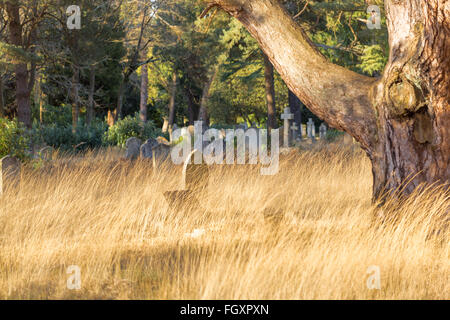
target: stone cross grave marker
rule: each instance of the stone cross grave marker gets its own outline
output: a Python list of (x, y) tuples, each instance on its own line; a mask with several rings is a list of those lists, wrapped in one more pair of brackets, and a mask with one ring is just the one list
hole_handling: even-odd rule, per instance
[(17, 158), (9, 156), (5, 156), (4, 158), (0, 159), (0, 195), (4, 193), (8, 189), (18, 184), (20, 177), (20, 173), (21, 163)]
[(313, 118), (309, 118), (307, 125), (307, 132), (308, 138), (310, 138), (313, 143), (315, 140), (315, 125), (313, 120), (311, 119)]
[(319, 135), (321, 140), (326, 138), (327, 130), (327, 125), (326, 127), (325, 123), (322, 123), (319, 128)]
[(284, 133), (283, 138), (284, 146), (285, 148), (289, 148), (289, 138), (290, 120), (294, 120), (294, 114), (291, 113), (289, 107), (288, 107), (286, 108), (285, 108), (284, 112), (281, 116), (281, 118), (284, 122)]

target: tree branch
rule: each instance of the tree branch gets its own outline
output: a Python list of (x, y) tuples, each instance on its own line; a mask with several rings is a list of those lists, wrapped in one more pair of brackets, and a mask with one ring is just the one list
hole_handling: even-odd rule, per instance
[(375, 114), (370, 95), (371, 90), (378, 79), (363, 76), (330, 62), (321, 54), (302, 29), (291, 17), (278, 1), (270, 0), (214, 0), (214, 4), (219, 6), (236, 18), (244, 25), (257, 41), (291, 91), (295, 93), (310, 110), (333, 127), (347, 132), (357, 139), (367, 151), (372, 146), (377, 127)]

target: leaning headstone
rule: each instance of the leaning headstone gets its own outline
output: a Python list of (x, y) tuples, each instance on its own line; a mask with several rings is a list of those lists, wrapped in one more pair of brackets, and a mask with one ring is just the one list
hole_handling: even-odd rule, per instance
[(284, 144), (284, 148), (289, 148), (289, 136), (290, 124), (290, 120), (293, 120), (294, 118), (294, 114), (291, 113), (289, 107), (288, 107), (286, 108), (285, 108), (284, 112), (281, 116), (281, 118), (284, 122), (284, 126), (283, 124), (284, 129), (283, 140)]
[(1, 194), (11, 187), (13, 187), (18, 184), (20, 176), (20, 171), (21, 163), (17, 158), (9, 156), (0, 159), (0, 194)]
[(126, 152), (125, 156), (127, 159), (134, 160), (138, 158), (140, 154), (140, 149), (142, 142), (141, 140), (135, 137), (130, 137), (126, 142)]
[(326, 127), (325, 123), (322, 123), (319, 128), (319, 135), (321, 140), (326, 138), (327, 130), (327, 125)]

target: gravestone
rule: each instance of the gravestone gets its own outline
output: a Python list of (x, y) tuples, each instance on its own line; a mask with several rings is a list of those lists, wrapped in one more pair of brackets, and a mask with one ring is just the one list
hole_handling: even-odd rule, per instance
[(314, 122), (312, 118), (309, 118), (307, 125), (307, 135), (309, 139), (313, 142), (315, 142), (315, 126)]
[(157, 140), (155, 139), (149, 138), (140, 148), (140, 154), (142, 158), (147, 159), (151, 159), (153, 156), (153, 151), (152, 153), (153, 148), (157, 146), (158, 144)]
[(170, 154), (171, 149), (171, 145), (169, 141), (163, 137), (158, 137), (156, 140), (157, 144), (152, 148), (153, 156), (153, 158), (162, 161), (166, 160)]
[(162, 137), (158, 137), (157, 139), (148, 139), (145, 144), (140, 147), (140, 154), (143, 159), (153, 159), (153, 167), (156, 168), (157, 164), (165, 161), (170, 155), (171, 145), (166, 139)]
[(293, 120), (294, 118), (294, 114), (291, 113), (289, 107), (285, 108), (284, 112), (281, 116), (281, 118), (284, 122), (283, 129), (284, 127), (284, 131), (283, 138), (284, 148), (289, 148), (289, 136), (290, 124), (290, 120)]
[(142, 142), (141, 140), (135, 137), (130, 137), (126, 142), (126, 153), (125, 155), (126, 159), (135, 160), (139, 157), (140, 153), (140, 149)]
[(4, 158), (0, 159), (0, 194), (2, 194), (8, 189), (15, 186), (19, 183), (21, 163), (17, 158), (9, 156), (5, 156)]
[(301, 124), (301, 135), (302, 139), (303, 137), (307, 137), (307, 125), (305, 124)]
[(327, 130), (327, 125), (326, 127), (325, 123), (322, 123), (319, 128), (319, 135), (321, 140), (326, 138)]

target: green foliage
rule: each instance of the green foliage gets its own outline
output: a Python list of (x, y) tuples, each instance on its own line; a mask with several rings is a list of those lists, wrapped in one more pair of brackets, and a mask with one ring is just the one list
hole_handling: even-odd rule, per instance
[(157, 128), (152, 121), (149, 121), (143, 125), (137, 114), (134, 117), (130, 116), (125, 117), (124, 119), (120, 120), (114, 125), (110, 127), (105, 136), (108, 143), (119, 146), (124, 147), (127, 140), (132, 137), (136, 137), (144, 141), (150, 138), (155, 138), (161, 134), (161, 130)]
[(59, 149), (66, 151), (78, 151), (88, 149), (99, 148), (105, 144), (103, 138), (107, 129), (107, 125), (101, 121), (88, 126), (82, 124), (78, 126), (74, 133), (71, 125), (65, 125), (61, 126), (56, 124), (45, 125), (41, 127), (34, 127), (35, 135), (42, 142), (57, 149)]
[(376, 74), (382, 72), (387, 62), (387, 55), (383, 49), (380, 45), (373, 45), (371, 46), (367, 46), (364, 50), (364, 54), (361, 58), (361, 63), (357, 66), (364, 72), (372, 76)]
[(29, 158), (29, 149), (31, 137), (24, 126), (16, 120), (9, 120), (4, 118), (0, 118), (0, 157), (3, 157), (7, 155), (11, 155), (23, 160)]
[(71, 125), (72, 121), (72, 110), (70, 105), (64, 104), (60, 106), (56, 106), (46, 105), (44, 106), (43, 119), (43, 125), (56, 125), (61, 127)]

